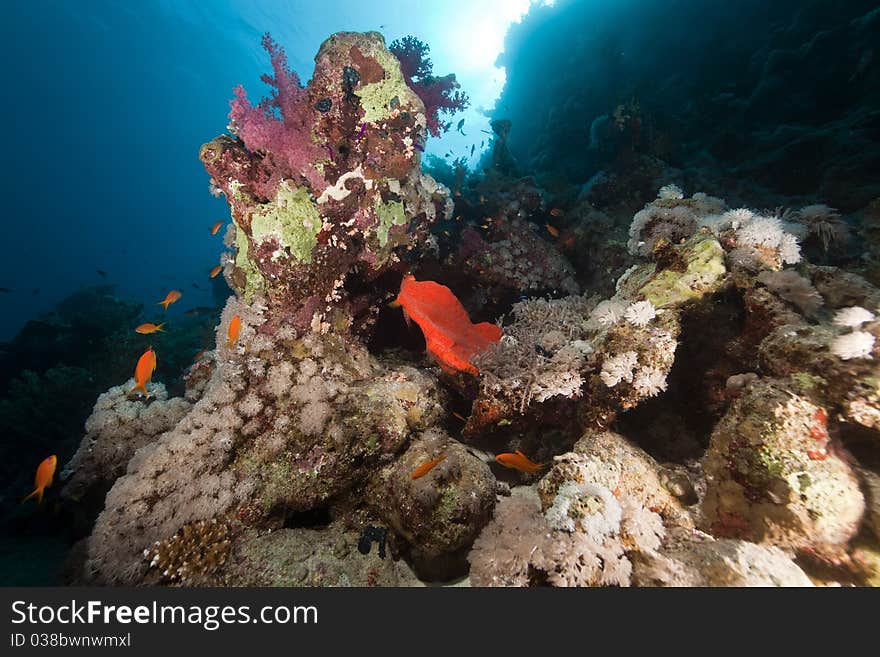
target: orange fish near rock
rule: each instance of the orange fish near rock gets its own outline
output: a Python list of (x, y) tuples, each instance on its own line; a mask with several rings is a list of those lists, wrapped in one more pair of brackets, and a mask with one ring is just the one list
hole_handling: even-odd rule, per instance
[(235, 315), (231, 320), (228, 329), (228, 348), (232, 348), (240, 332), (241, 326), (241, 319), (239, 315)]
[(477, 376), (478, 370), (471, 362), (472, 358), (482, 352), (491, 344), (500, 340), (502, 333), (497, 325), (485, 322), (477, 324), (472, 323), (465, 309), (449, 288), (433, 281), (416, 281), (412, 275), (403, 277), (400, 292), (395, 302), (403, 307), (406, 316), (417, 323), (425, 336), (427, 350), (443, 369), (450, 373), (466, 372)]
[(130, 392), (130, 394), (138, 390), (142, 391), (147, 398), (150, 396), (145, 385), (150, 382), (152, 375), (156, 368), (157, 362), (155, 351), (151, 348), (142, 354), (137, 363), (135, 373), (135, 385)]
[(35, 490), (21, 501), (23, 503), (36, 495), (38, 503), (42, 504), (44, 489), (52, 485), (53, 478), (57, 463), (57, 459), (56, 455), (51, 455), (40, 463), (37, 469), (35, 477)]
[(151, 323), (145, 323), (138, 326), (135, 330), (137, 333), (145, 335), (151, 334), (157, 332), (164, 332), (163, 327), (165, 323), (164, 322), (158, 325)]
[(211, 231), (211, 235), (216, 235), (217, 233), (224, 224), (226, 222), (222, 221), (217, 221), (212, 227)]
[(504, 453), (496, 455), (496, 461), (500, 464), (508, 468), (515, 469), (519, 471), (533, 474), (541, 470), (545, 464), (539, 464), (532, 461), (518, 450), (514, 453)]
[(446, 458), (445, 452), (436, 458), (428, 461), (418, 467), (412, 472), (411, 479), (415, 480), (425, 475)]
[(182, 297), (182, 293), (176, 290), (169, 291), (164, 300), (157, 303), (157, 305), (163, 305), (166, 311), (167, 311), (169, 305), (174, 303)]
[(220, 273), (222, 269), (222, 265), (217, 265), (211, 270), (210, 274), (210, 278), (214, 278)]

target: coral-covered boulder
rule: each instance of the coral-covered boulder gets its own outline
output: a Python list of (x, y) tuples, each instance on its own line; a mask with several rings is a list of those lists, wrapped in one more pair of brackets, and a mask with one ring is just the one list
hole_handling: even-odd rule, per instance
[(376, 549), (367, 554), (361, 554), (358, 549), (358, 533), (345, 528), (338, 522), (322, 528), (280, 528), (268, 533), (250, 529), (245, 531), (232, 547), (222, 574), (222, 582), (229, 586), (262, 586), (285, 587), (320, 586), (351, 586), (362, 587), (413, 586), (421, 584), (402, 560), (395, 560), (388, 554), (379, 555)]
[(163, 384), (147, 384), (152, 399), (148, 402), (128, 397), (135, 381), (131, 380), (120, 386), (116, 386), (99, 396), (94, 408), (85, 425), (86, 434), (78, 450), (66, 465), (62, 474), (65, 484), (61, 494), (67, 499), (79, 502), (91, 492), (103, 495), (116, 479), (123, 474), (130, 459), (137, 450), (157, 439), (159, 435), (173, 428), (177, 423), (191, 409), (191, 404), (182, 398), (169, 398)]
[(821, 549), (824, 545), (837, 545), (847, 542), (858, 530), (866, 506), (858, 480), (842, 447), (828, 434), (827, 411), (796, 391), (796, 383), (777, 380), (762, 380), (751, 385), (733, 404), (714, 429), (703, 464), (708, 487), (702, 503), (702, 526), (715, 536), (738, 538), (785, 547)]
[(538, 490), (544, 505), (548, 507), (560, 487), (567, 481), (596, 483), (635, 500), (641, 505), (662, 516), (666, 522), (687, 527), (693, 526), (693, 522), (684, 505), (669, 488), (669, 483), (675, 479), (648, 454), (621, 435), (611, 432), (595, 432), (589, 431), (582, 436), (569, 453), (556, 457), (554, 466), (540, 482)]
[[(393, 465), (384, 469), (372, 483), (370, 497), (375, 510), (412, 548), (411, 554), (416, 571), (428, 579), (445, 579), (465, 572), (464, 555), (490, 517), (495, 504), (495, 478), (485, 463), (440, 431), (434, 430), (422, 434)], [(440, 458), (439, 462), (421, 476), (414, 478), (421, 466)]]
[(240, 88), (232, 104), (231, 127), (234, 137), (223, 135), (202, 146), (200, 156), (216, 190), (227, 198), (235, 226), (229, 238), (236, 254), (224, 257), (226, 278), (232, 287), (249, 301), (259, 294), (273, 306), (283, 306), (285, 314), (300, 326), (308, 326), (315, 316), (340, 326), (358, 319), (369, 323), (372, 308), (384, 291), (361, 285), (354, 297), (345, 283), (354, 271), (362, 281), (369, 281), (394, 265), (404, 253), (420, 246), (427, 238), (430, 224), (438, 215), (450, 212), (445, 188), (420, 172), (420, 153), (426, 137), (425, 107), (405, 81), (398, 60), (386, 49), (380, 33), (337, 33), (322, 43), (311, 80), (305, 88), (288, 68), (284, 51), (267, 37), (263, 43), (271, 57), (275, 76), (265, 78), (274, 89), (274, 95), (253, 107)]
[(723, 539), (715, 540), (705, 535), (688, 534), (686, 538), (679, 537), (656, 552), (642, 552), (633, 561), (633, 581), (637, 586), (692, 587), (719, 586), (724, 587), (810, 587), (814, 584), (785, 551), (776, 547), (757, 544), (735, 539)]

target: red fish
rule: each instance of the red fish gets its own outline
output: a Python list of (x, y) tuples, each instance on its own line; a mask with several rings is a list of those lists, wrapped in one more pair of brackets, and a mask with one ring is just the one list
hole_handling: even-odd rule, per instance
[(42, 504), (44, 489), (52, 485), (53, 478), (57, 463), (57, 459), (56, 455), (52, 455), (42, 461), (36, 470), (35, 481), (35, 490), (21, 501), (23, 503), (36, 495), (39, 504)]
[(496, 455), (496, 461), (507, 468), (515, 469), (519, 471), (533, 474), (542, 469), (546, 465), (533, 462), (520, 451), (518, 450), (514, 453), (504, 453)]
[(446, 458), (445, 452), (440, 454), (437, 458), (428, 461), (419, 466), (412, 472), (411, 479), (415, 480), (425, 475)]
[(226, 222), (222, 221), (217, 221), (212, 227), (211, 231), (211, 235), (216, 235), (217, 233), (224, 224)]
[(425, 336), (427, 351), (445, 371), (452, 373), (465, 372), (476, 376), (480, 372), (471, 362), (472, 358), (483, 351), (491, 344), (500, 340), (502, 331), (497, 325), (485, 322), (477, 324), (472, 323), (465, 309), (449, 288), (432, 281), (416, 281), (413, 276), (408, 275), (402, 280), (400, 292), (395, 303), (402, 305), (406, 316), (417, 323)]
[(212, 269), (210, 273), (210, 277), (213, 278), (217, 276), (220, 272), (222, 269), (222, 265), (217, 265)]

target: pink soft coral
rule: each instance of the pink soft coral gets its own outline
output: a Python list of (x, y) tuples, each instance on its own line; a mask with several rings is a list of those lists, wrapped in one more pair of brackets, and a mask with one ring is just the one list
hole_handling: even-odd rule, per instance
[(312, 163), (320, 160), (326, 155), (311, 139), (312, 111), (307, 102), (306, 91), (301, 85), (298, 75), (289, 68), (285, 51), (267, 34), (263, 35), (262, 46), (270, 56), (275, 77), (264, 74), (260, 79), (274, 88), (269, 97), (262, 99), (255, 107), (248, 99), (241, 84), (234, 89), (235, 98), (230, 101), (231, 110), (229, 116), (232, 127), (250, 151), (257, 151), (270, 155), (282, 178), (305, 178), (316, 190), (323, 190), (327, 184)]
[(466, 108), (470, 101), (465, 93), (458, 91), (459, 87), (454, 74), (438, 77), (432, 74), (433, 66), (431, 60), (427, 58), (429, 46), (411, 35), (395, 41), (388, 48), (400, 62), (402, 71), (407, 83), (416, 93), (424, 103), (426, 110), (427, 127), (434, 137), (449, 128), (449, 124), (441, 124), (439, 116), (440, 112), (451, 115)]

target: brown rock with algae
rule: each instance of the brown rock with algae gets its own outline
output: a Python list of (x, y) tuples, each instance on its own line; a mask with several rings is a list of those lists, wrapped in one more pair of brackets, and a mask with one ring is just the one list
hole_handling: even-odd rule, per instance
[(714, 429), (703, 464), (708, 489), (702, 503), (702, 526), (715, 536), (734, 537), (791, 548), (814, 548), (845, 543), (858, 532), (865, 505), (858, 481), (843, 450), (828, 435), (826, 410), (792, 391), (797, 386), (778, 380), (764, 380), (753, 384), (737, 399)]

